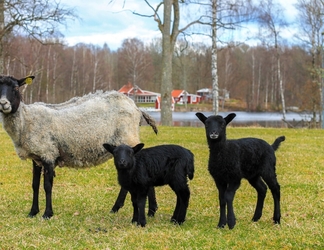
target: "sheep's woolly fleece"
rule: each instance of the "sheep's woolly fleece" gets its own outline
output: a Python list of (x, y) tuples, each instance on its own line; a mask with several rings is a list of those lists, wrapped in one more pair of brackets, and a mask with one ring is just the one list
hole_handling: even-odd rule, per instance
[(73, 167), (82, 167), (98, 165), (106, 161), (112, 157), (103, 147), (103, 143), (109, 143), (114, 145), (127, 144), (133, 146), (140, 142), (139, 133), (139, 127), (142, 117), (142, 113), (136, 106), (132, 100), (124, 95), (115, 91), (105, 92), (99, 92), (76, 98), (61, 104), (54, 104), (36, 103), (27, 105), (21, 102), (19, 108), (15, 114), (7, 115), (2, 114), (3, 124), (4, 128), (13, 140), (16, 151), (21, 159), (31, 158), (41, 165), (40, 160), (48, 162), (55, 162), (55, 165)]

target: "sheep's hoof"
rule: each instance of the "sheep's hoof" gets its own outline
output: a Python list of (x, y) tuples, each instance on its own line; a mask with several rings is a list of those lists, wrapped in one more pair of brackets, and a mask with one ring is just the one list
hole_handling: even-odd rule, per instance
[(150, 217), (154, 217), (157, 210), (157, 208), (153, 209), (149, 209), (148, 211), (148, 214), (146, 214)]
[(119, 205), (114, 205), (110, 212), (111, 213), (116, 213), (120, 210), (119, 209), (123, 207), (123, 205), (117, 206)]
[(37, 210), (31, 209), (31, 210), (27, 216), (27, 217), (32, 218), (36, 216), (39, 212), (39, 210)]
[(221, 229), (224, 228), (225, 228), (226, 224), (218, 224), (218, 226), (217, 227)]
[(229, 229), (233, 229), (235, 227), (236, 223), (235, 221), (233, 222), (228, 223), (228, 225)]
[(143, 222), (137, 222), (137, 226), (145, 227), (146, 226), (146, 222), (145, 221)]
[(48, 220), (53, 216), (53, 213), (49, 214), (44, 213), (44, 215), (42, 217), (43, 219)]
[(183, 224), (185, 220), (178, 220), (174, 218), (171, 218), (171, 223), (175, 224), (176, 225), (182, 225)]

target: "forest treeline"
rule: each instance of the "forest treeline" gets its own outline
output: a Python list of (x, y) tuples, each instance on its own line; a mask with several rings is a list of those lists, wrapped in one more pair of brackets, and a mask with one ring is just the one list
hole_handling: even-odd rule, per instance
[[(31, 39), (20, 36), (13, 36), (6, 42), (5, 53), (5, 67), (4, 74), (19, 78), (31, 74), (36, 76), (33, 83), (22, 90), (24, 101), (28, 103), (39, 101), (51, 103), (59, 103), (67, 100), (75, 96), (80, 96), (98, 90), (117, 90), (129, 82), (145, 90), (160, 92), (161, 84), (161, 41), (156, 39), (147, 44), (136, 38), (125, 39), (120, 48), (115, 51), (110, 50), (108, 45), (100, 46), (89, 44), (78, 44), (74, 46), (64, 45), (64, 41), (47, 41), (52, 43), (45, 45)], [(263, 45), (253, 46), (234, 43), (225, 47), (220, 47), (218, 53), (218, 76), (220, 97), (225, 92), (229, 92), (230, 98), (240, 100), (246, 103), (248, 111), (280, 110), (280, 97), (278, 84), (276, 55), (274, 49)], [(312, 57), (302, 46), (281, 46), (281, 71), (285, 93), (286, 107), (297, 107), (301, 110), (316, 111), (320, 110), (319, 85), (312, 80), (311, 70)], [(203, 43), (189, 45), (182, 41), (178, 41), (176, 47), (173, 58), (173, 73), (172, 77), (173, 89), (184, 89), (191, 93), (195, 93), (199, 89), (212, 87), (211, 70), (211, 48)]]

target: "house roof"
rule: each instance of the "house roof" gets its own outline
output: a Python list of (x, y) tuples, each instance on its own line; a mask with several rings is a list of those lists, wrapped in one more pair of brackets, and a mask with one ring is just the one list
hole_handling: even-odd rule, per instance
[[(135, 88), (133, 86), (129, 81), (128, 83), (121, 87), (118, 91), (118, 92), (129, 95), (134, 95)], [(159, 93), (143, 90), (137, 86), (136, 87), (136, 95), (151, 96), (155, 96), (160, 95)]]
[(195, 91), (198, 93), (209, 93), (213, 90), (210, 88), (204, 88), (199, 90)]
[(171, 93), (172, 97), (177, 98), (178, 98), (182, 95), (186, 94), (189, 95), (189, 93), (185, 90), (173, 90)]

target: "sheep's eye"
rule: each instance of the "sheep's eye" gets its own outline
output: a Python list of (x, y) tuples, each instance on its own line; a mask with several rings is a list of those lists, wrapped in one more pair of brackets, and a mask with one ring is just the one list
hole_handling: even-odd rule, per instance
[(19, 91), (19, 87), (17, 86), (15, 86), (14, 89), (14, 91)]

